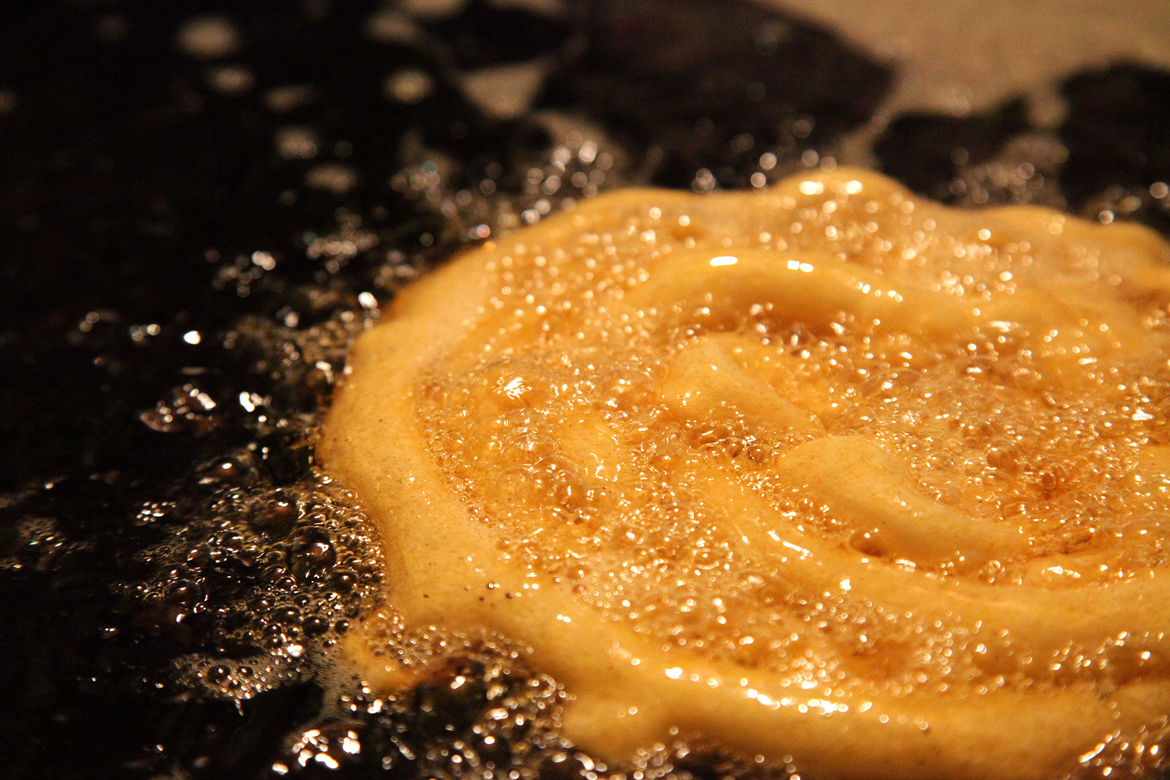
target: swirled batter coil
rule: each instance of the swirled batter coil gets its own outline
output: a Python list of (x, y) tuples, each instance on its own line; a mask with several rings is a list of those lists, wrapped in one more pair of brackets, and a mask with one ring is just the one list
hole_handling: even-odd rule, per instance
[[(1049, 210), (1021, 207), (958, 212), (918, 198), (880, 175), (845, 169), (785, 180), (770, 190), (702, 196), (644, 189), (610, 194), (464, 254), (402, 294), (383, 323), (361, 337), (322, 436), (320, 454), (330, 475), (353, 490), (382, 532), (398, 636), (498, 637), (524, 648), (529, 663), (565, 685), (564, 733), (594, 753), (617, 760), (674, 735), (790, 762), (811, 778), (1049, 778), (1095, 767), (1157, 768), (1170, 704), (1170, 323), (1170, 247), (1142, 227), (1091, 225)], [(376, 686), (406, 685), (424, 660), (367, 633), (350, 644), (350, 658)]]

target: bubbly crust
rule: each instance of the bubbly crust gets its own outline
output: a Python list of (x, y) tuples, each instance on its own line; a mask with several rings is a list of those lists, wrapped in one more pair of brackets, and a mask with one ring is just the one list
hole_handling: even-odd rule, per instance
[[(814, 777), (1047, 778), (1093, 764), (1156, 767), (1170, 698), (1170, 576), (1166, 564), (1170, 502), (1169, 367), (1170, 248), (1141, 227), (1090, 225), (1045, 209), (1017, 207), (965, 213), (920, 200), (886, 178), (864, 171), (840, 170), (786, 180), (768, 191), (705, 195), (637, 189), (608, 195), (461, 256), (403, 293), (383, 323), (359, 339), (318, 448), (327, 471), (355, 493), (381, 531), (387, 556), (389, 600), (408, 628), (505, 637), (526, 645), (531, 663), (566, 686), (565, 731), (578, 744), (617, 761), (676, 734), (791, 763)], [(352, 657), (370, 679), (392, 686), (409, 678), (384, 658), (355, 648)]]

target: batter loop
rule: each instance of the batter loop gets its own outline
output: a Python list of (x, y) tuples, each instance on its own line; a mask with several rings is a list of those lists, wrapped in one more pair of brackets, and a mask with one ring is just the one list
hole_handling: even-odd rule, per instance
[[(640, 189), (610, 194), (463, 255), (401, 294), (382, 323), (359, 339), (318, 448), (327, 472), (354, 491), (384, 538), (389, 601), (405, 630), (457, 637), (501, 637), (525, 647), (532, 668), (551, 674), (566, 687), (565, 733), (584, 748), (616, 762), (675, 735), (777, 760), (787, 755), (802, 774), (818, 778), (1049, 778), (1094, 766), (1154, 771), (1170, 704), (1170, 433), (1166, 426), (1170, 401), (1170, 247), (1142, 227), (1094, 225), (1035, 207), (956, 211), (925, 201), (875, 173), (843, 169), (789, 179), (766, 191), (705, 195)], [(401, 648), (379, 648), (372, 634), (350, 644), (350, 658), (376, 686), (408, 685), (414, 662)]]

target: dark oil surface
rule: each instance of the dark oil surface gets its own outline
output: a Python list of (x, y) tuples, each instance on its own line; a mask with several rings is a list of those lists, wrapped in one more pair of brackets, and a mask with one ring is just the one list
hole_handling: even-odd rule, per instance
[[(5, 776), (28, 778), (173, 777), (598, 777), (610, 771), (557, 736), (555, 681), (530, 675), (518, 658), (492, 650), (454, 661), (409, 696), (383, 701), (368, 697), (357, 682), (327, 675), (329, 650), (361, 614), (377, 608), (385, 571), (357, 512), (313, 471), (311, 434), (344, 364), (346, 347), (399, 287), (460, 248), (614, 186), (648, 184), (699, 190), (760, 186), (801, 168), (834, 164), (849, 134), (870, 123), (896, 77), (896, 65), (877, 61), (827, 30), (751, 4), (696, 0), (569, 3), (553, 14), (473, 0), (439, 17), (392, 13), (375, 2), (113, 2), (7, 3), (0, 12), (0, 660), (0, 728)], [(892, 117), (871, 148), (879, 167), (929, 196), (956, 203), (1038, 202), (1102, 221), (1137, 219), (1170, 234), (1170, 74), (1124, 63), (1072, 76), (1059, 85), (1069, 111), (1056, 133), (1031, 129), (1021, 100), (965, 117), (918, 114)], [(470, 73), (538, 61), (545, 74), (530, 104), (506, 118), (473, 102), (460, 87)], [(761, 771), (709, 753), (671, 745), (629, 772), (706, 779)], [(237, 46), (217, 58), (198, 57), (176, 42), (186, 25), (208, 19), (235, 34)]]

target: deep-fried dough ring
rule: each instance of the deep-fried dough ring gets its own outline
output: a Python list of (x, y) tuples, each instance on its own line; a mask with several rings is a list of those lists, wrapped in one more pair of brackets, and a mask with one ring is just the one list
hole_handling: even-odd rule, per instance
[[(553, 674), (573, 697), (565, 709), (565, 733), (592, 751), (618, 760), (676, 733), (775, 759), (786, 756), (811, 777), (1047, 778), (1092, 761), (1158, 766), (1157, 740), (1170, 710), (1170, 574), (1165, 561), (1170, 474), (1164, 398), (1170, 398), (1169, 247), (1139, 227), (1094, 227), (1039, 208), (957, 212), (917, 200), (880, 175), (843, 170), (785, 181), (766, 192), (697, 196), (649, 190), (611, 194), (465, 255), (406, 291), (383, 323), (360, 339), (319, 445), (327, 470), (356, 494), (381, 529), (387, 553), (390, 602), (409, 627), (508, 637), (527, 646), (533, 667)], [(350, 655), (375, 683), (407, 678), (354, 643)]]

